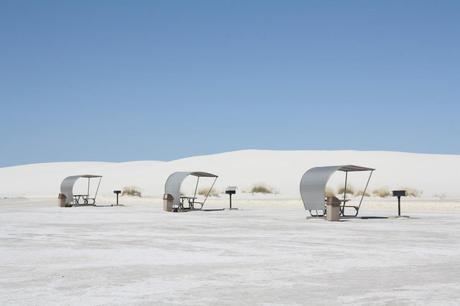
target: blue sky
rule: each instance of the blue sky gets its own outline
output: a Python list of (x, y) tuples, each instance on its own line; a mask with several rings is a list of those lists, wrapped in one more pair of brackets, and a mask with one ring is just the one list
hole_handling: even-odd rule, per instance
[(99, 161), (168, 160), (188, 156), (242, 149), (336, 149), (381, 150), (460, 154), (460, 1), (17, 1), (0, 1), (0, 99), (2, 114), (0, 122), (0, 166), (53, 161), (95, 160)]

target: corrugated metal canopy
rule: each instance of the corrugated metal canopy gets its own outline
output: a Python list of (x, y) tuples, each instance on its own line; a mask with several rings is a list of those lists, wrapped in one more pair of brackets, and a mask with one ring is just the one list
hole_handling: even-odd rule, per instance
[(346, 166), (342, 166), (337, 170), (340, 171), (349, 172), (366, 171), (372, 171), (376, 169), (366, 167), (351, 165), (344, 165)]
[(305, 209), (309, 211), (320, 210), (320, 211), (324, 210), (325, 202), (325, 188), (331, 176), (337, 171), (353, 172), (354, 171), (374, 171), (375, 169), (366, 167), (351, 165), (340, 165), (336, 166), (314, 167), (305, 172), (300, 183), (300, 193)]
[(188, 175), (190, 175), (198, 177), (218, 177), (217, 175), (205, 172), (190, 172), (190, 174)]

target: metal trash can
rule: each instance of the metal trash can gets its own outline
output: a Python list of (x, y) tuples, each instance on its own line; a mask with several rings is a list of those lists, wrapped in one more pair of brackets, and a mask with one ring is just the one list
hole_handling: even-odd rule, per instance
[(340, 200), (336, 197), (328, 197), (327, 200), (326, 205), (327, 203), (327, 208), (326, 217), (327, 221), (340, 221), (340, 204), (341, 204)]
[(172, 195), (170, 194), (164, 194), (163, 201), (163, 210), (165, 211), (169, 211), (169, 212), (173, 211), (173, 203), (174, 199)]
[(59, 206), (62, 207), (67, 207), (71, 205), (67, 205), (67, 198), (65, 194), (59, 193), (58, 198), (59, 202)]

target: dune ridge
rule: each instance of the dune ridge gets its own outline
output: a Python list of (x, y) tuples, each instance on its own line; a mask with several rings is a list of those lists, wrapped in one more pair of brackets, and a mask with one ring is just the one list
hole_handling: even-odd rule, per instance
[[(377, 168), (369, 187), (371, 191), (382, 186), (389, 189), (404, 188), (412, 188), (422, 191), (422, 197), (430, 197), (441, 196), (451, 198), (460, 198), (460, 155), (446, 155), (377, 151), (282, 151), (260, 150), (243, 150), (223, 153), (191, 157), (170, 161), (89, 162), (64, 162), (32, 164), (0, 168), (0, 196), (23, 197), (46, 196), (58, 195), (60, 183), (65, 176), (88, 173), (104, 175), (100, 195), (110, 195), (112, 190), (126, 186), (139, 186), (144, 196), (162, 197), (164, 183), (169, 174), (175, 171), (207, 171), (220, 175), (215, 188), (222, 190), (229, 185), (237, 185), (241, 191), (248, 190), (255, 184), (264, 184), (272, 187), (280, 195), (294, 198), (299, 197), (298, 189), (301, 176), (308, 169), (315, 166), (354, 164)], [(340, 186), (341, 180), (339, 173), (333, 177), (330, 183), (333, 189)], [(355, 181), (350, 182), (356, 190), (361, 188), (363, 178), (358, 176)]]

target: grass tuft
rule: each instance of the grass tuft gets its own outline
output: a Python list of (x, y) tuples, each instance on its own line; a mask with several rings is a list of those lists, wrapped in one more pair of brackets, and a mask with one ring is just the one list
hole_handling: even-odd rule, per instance
[(371, 193), (374, 195), (383, 198), (389, 197), (391, 194), (391, 193), (388, 188), (389, 187), (381, 187), (376, 189)]
[(215, 189), (216, 188), (210, 189), (212, 187), (202, 187), (204, 188), (200, 188), (197, 192), (197, 194), (204, 196), (206, 196), (208, 193), (209, 191), (209, 196), (212, 197), (217, 197), (219, 196), (219, 192)]
[(370, 194), (368, 191), (364, 192), (363, 190), (360, 190), (356, 192), (355, 195), (358, 196), (363, 196), (361, 195), (365, 194), (363, 195), (367, 197), (371, 195)]
[(336, 195), (335, 191), (331, 188), (330, 187), (326, 187), (325, 192), (325, 196), (328, 197), (332, 197), (336, 196)]
[(141, 192), (138, 187), (134, 186), (127, 186), (122, 189), (122, 196), (135, 196), (140, 197), (142, 196)]
[(402, 190), (406, 190), (406, 196), (413, 197), (420, 197), (423, 193), (423, 191), (413, 188), (401, 188)]
[[(349, 185), (347, 185), (346, 192), (348, 194), (353, 195), (355, 193), (354, 188), (353, 186)], [(338, 188), (337, 193), (340, 194), (344, 194), (345, 190), (345, 186), (342, 186)]]
[(254, 185), (250, 190), (250, 194), (251, 193), (271, 194), (275, 192), (274, 191), (272, 187), (266, 185), (260, 184), (256, 184), (258, 185)]

